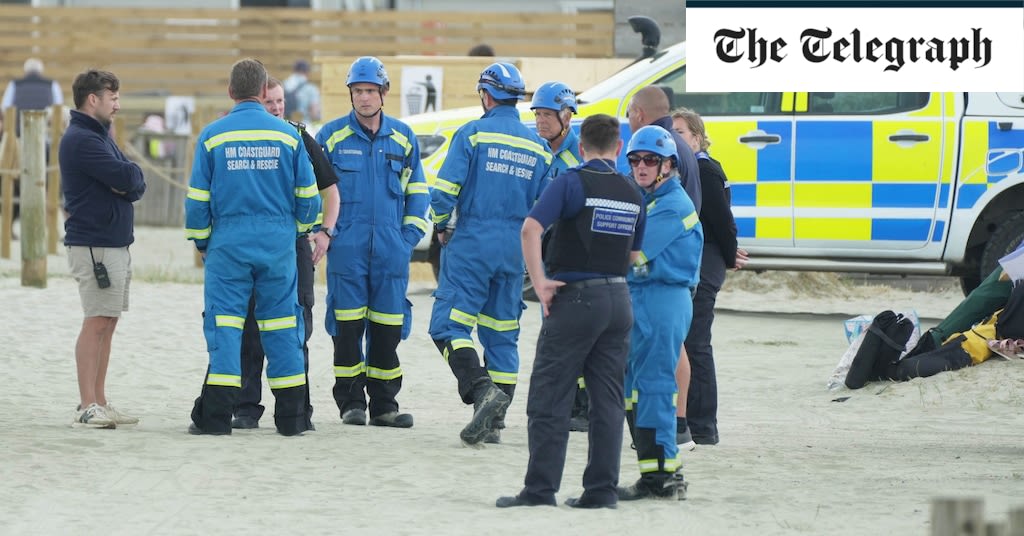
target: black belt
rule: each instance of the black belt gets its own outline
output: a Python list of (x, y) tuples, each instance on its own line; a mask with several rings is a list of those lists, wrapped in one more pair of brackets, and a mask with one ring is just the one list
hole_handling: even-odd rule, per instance
[(616, 277), (611, 277), (595, 278), (569, 282), (559, 288), (563, 290), (580, 289), (611, 284), (626, 283), (626, 278), (622, 276), (618, 276)]

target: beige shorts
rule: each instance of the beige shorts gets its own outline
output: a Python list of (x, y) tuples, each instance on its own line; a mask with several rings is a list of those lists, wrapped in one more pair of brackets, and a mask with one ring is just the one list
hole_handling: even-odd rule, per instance
[[(71, 274), (78, 283), (84, 317), (118, 317), (129, 308), (129, 289), (131, 277), (131, 258), (127, 247), (114, 248), (102, 247), (68, 246), (66, 251)], [(103, 289), (99, 288), (94, 270), (93, 257), (96, 263), (101, 263), (105, 266), (111, 285)]]

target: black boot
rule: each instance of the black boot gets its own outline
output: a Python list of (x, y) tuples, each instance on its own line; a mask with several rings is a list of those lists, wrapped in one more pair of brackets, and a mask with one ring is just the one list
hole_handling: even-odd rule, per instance
[[(488, 433), (484, 439), (484, 443), (493, 444), (501, 444), (500, 430), (505, 429), (505, 419), (507, 408), (506, 406), (493, 421), (493, 429)], [(497, 387), (509, 397), (510, 403), (514, 396), (516, 386), (507, 384), (496, 384)]]
[(570, 423), (570, 431), (588, 432), (589, 428), (589, 396), (584, 386), (579, 386), (575, 393), (574, 402)]
[(619, 501), (630, 501), (648, 498), (664, 500), (685, 500), (688, 483), (684, 480), (682, 472), (678, 471), (672, 474), (660, 473), (656, 472), (644, 474), (635, 484), (625, 487), (616, 488)]
[(482, 378), (473, 383), (472, 394), (474, 406), (474, 413), (471, 420), (460, 433), (461, 438), (467, 445), (474, 445), (480, 443), (493, 428), (495, 419), (504, 412), (512, 400), (488, 378)]

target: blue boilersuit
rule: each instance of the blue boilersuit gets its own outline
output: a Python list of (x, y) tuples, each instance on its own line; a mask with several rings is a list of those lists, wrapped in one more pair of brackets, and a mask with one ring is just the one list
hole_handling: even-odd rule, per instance
[[(518, 348), (519, 322), (524, 306), (521, 297), (524, 267), (521, 249), (520, 232), (524, 219), (547, 183), (547, 172), (553, 159), (544, 142), (521, 123), (518, 110), (514, 106), (499, 105), (457, 131), (451, 142), (447, 157), (440, 170), (431, 195), (431, 212), (434, 225), (446, 225), (454, 209), (458, 211), (457, 227), (442, 254), (441, 270), (428, 332), (442, 351), (458, 381), (460, 395), (466, 404), (472, 403), (472, 384), (488, 375), (499, 386), (515, 387), (519, 365)], [(477, 325), (479, 339), (485, 350), (486, 371), (481, 366), (470, 334)]]
[[(202, 395), (197, 400), (192, 419), (203, 432), (230, 433), (231, 413), (241, 385), (239, 358), (243, 325), (251, 295), (255, 292), (257, 321), (268, 360), (267, 379), (278, 400), (274, 418), (280, 432), (287, 434), (301, 432), (305, 425), (304, 395), (306, 388), (302, 349), (304, 328), (296, 288), (295, 242), (297, 234), (310, 231), (322, 206), (306, 150), (295, 128), (266, 112), (262, 105), (252, 100), (238, 103), (228, 115), (208, 125), (198, 137), (189, 190), (185, 203), (187, 239), (194, 240), (197, 248), (206, 252), (204, 331), (211, 360)], [(293, 388), (296, 392), (287, 392), (287, 408), (282, 407), (282, 393)]]
[[(372, 417), (398, 410), (396, 396), (401, 387), (402, 373), (397, 353), (404, 326), (411, 325), (411, 308), (406, 298), (412, 249), (431, 227), (426, 219), (429, 202), (429, 191), (420, 165), (419, 148), (413, 131), (399, 120), (382, 114), (380, 127), (372, 139), (360, 125), (354, 111), (328, 123), (318, 133), (316, 138), (339, 176), (339, 189), (342, 201), (336, 235), (328, 251), (328, 291), (325, 323), (327, 332), (334, 337), (335, 400), (342, 414), (351, 409), (367, 409), (366, 394), (370, 397), (369, 411)], [(369, 328), (364, 359), (363, 329)]]
[(635, 268), (628, 278), (634, 313), (634, 321), (625, 382), (626, 410), (632, 413), (630, 422), (642, 477), (657, 473), (668, 476), (680, 468), (681, 461), (676, 443), (676, 422), (675, 399), (677, 395), (675, 372), (681, 346), (689, 329), (692, 316), (691, 291), (698, 285), (703, 241), (703, 231), (693, 204), (677, 180), (665, 180), (653, 193), (645, 193), (647, 220), (641, 253)]
[(548, 179), (552, 180), (559, 175), (570, 169), (577, 167), (582, 163), (582, 157), (579, 151), (579, 138), (574, 130), (570, 128), (557, 151), (551, 151), (550, 146), (546, 145), (549, 151), (553, 153), (553, 157), (548, 175)]

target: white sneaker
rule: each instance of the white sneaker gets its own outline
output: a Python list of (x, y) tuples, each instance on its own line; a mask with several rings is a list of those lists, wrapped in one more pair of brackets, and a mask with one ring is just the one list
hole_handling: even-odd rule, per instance
[(118, 425), (133, 425), (138, 424), (139, 420), (137, 417), (130, 416), (123, 413), (117, 409), (109, 402), (103, 408), (108, 416)]
[(107, 413), (103, 406), (99, 406), (97, 403), (93, 403), (84, 409), (79, 408), (76, 413), (75, 421), (72, 424), (73, 427), (114, 428), (116, 428), (116, 423)]

